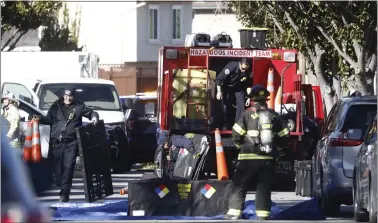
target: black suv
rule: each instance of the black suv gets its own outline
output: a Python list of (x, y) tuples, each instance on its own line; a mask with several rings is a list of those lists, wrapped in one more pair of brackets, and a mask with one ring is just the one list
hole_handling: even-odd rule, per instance
[(127, 110), (125, 111), (126, 125), (127, 135), (134, 163), (140, 163), (153, 162), (154, 158), (154, 154), (157, 147), (157, 140), (156, 136), (157, 128), (157, 95), (132, 95), (130, 96), (126, 96), (121, 98), (121, 102), (125, 103)]

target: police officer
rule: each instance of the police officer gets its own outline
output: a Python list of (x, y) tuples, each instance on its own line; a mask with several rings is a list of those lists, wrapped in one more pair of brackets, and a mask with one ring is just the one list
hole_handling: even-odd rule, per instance
[[(217, 92), (216, 96), (217, 100), (223, 100), (223, 111), (226, 115), (226, 128), (231, 129), (235, 121), (239, 119), (245, 107), (245, 91), (249, 94), (251, 90), (252, 81), (251, 80), (252, 75), (249, 71), (249, 65), (246, 58), (242, 58), (240, 62), (236, 61), (233, 61), (227, 64), (221, 72), (216, 78)], [(235, 117), (231, 115), (234, 110), (233, 106), (234, 100), (236, 103), (236, 112)], [(246, 100), (246, 106), (249, 106), (249, 99)]]
[(99, 118), (98, 114), (91, 109), (90, 109), (82, 102), (75, 100), (75, 88), (72, 86), (67, 86), (64, 90), (64, 95), (52, 104), (46, 116), (35, 117), (33, 118), (40, 119), (40, 124), (46, 124), (51, 125), (50, 142), (50, 151), (52, 153), (54, 164), (55, 180), (55, 184), (60, 187), (60, 202), (68, 202), (73, 176), (78, 151), (75, 128), (82, 126), (82, 118), (83, 116), (91, 120), (92, 123), (96, 124)]
[(240, 149), (237, 166), (232, 179), (235, 189), (231, 197), (229, 204), (229, 210), (225, 217), (232, 219), (236, 219), (240, 218), (245, 201), (247, 186), (252, 182), (257, 182), (256, 197), (256, 215), (259, 220), (265, 220), (269, 219), (271, 207), (271, 189), (274, 182), (275, 166), (275, 158), (277, 151), (277, 144), (280, 144), (280, 140), (290, 132), (287, 128), (283, 128), (277, 113), (267, 107), (266, 101), (268, 96), (270, 95), (269, 91), (260, 85), (254, 85), (249, 96), (252, 100), (252, 106), (243, 113), (241, 118), (234, 124), (232, 131), (233, 139), (235, 143)]

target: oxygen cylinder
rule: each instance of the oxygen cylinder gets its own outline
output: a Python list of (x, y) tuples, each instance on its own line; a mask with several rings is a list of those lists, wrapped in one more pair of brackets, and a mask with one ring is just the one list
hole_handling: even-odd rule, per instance
[(273, 139), (274, 135), (272, 127), (273, 127), (272, 122), (273, 116), (272, 118), (272, 113), (267, 110), (263, 110), (259, 112), (259, 122), (260, 142), (261, 144), (260, 149), (261, 151), (266, 153), (270, 153), (272, 150)]

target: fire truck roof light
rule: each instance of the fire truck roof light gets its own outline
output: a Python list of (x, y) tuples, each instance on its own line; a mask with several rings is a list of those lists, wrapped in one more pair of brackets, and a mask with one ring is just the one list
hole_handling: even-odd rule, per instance
[(166, 52), (166, 58), (169, 59), (177, 59), (178, 57), (178, 53), (177, 49), (167, 49)]
[(284, 52), (283, 58), (285, 62), (295, 62), (296, 60), (296, 56), (294, 52)]
[(282, 54), (278, 53), (272, 53), (272, 59), (278, 60), (282, 59)]

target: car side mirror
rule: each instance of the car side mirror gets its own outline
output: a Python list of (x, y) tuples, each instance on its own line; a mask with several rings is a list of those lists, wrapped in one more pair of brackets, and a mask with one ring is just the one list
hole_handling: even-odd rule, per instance
[(349, 129), (347, 132), (347, 138), (353, 140), (361, 140), (362, 138), (362, 130), (360, 129)]

